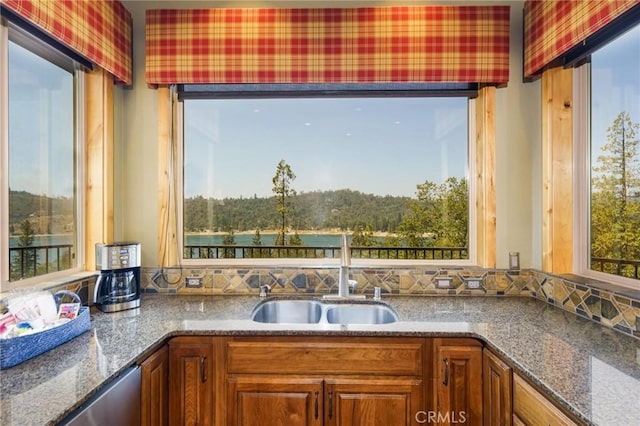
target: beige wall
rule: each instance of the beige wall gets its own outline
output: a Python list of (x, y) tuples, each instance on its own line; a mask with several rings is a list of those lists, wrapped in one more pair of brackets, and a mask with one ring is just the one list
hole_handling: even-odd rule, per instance
[[(521, 267), (541, 267), (541, 252), (540, 139), (541, 133), (540, 82), (523, 84), (522, 79), (522, 1), (475, 2), (445, 2), (449, 4), (511, 4), (511, 45), (510, 80), (508, 86), (497, 90), (496, 103), (497, 136), (496, 145), (497, 237), (496, 248), (497, 268), (508, 267), (508, 251), (520, 251)], [(134, 240), (142, 243), (143, 266), (156, 266), (158, 214), (157, 131), (156, 91), (148, 88), (145, 82), (144, 45), (144, 13), (146, 9), (161, 8), (210, 8), (213, 1), (122, 1), (133, 15), (134, 51), (134, 83), (132, 88), (117, 88), (114, 96), (116, 129), (115, 144), (115, 236), (116, 240)], [(349, 2), (339, 1), (226, 1), (214, 2), (217, 7), (346, 7), (379, 6), (397, 4), (413, 4), (445, 3), (429, 1), (374, 1), (363, 0)]]

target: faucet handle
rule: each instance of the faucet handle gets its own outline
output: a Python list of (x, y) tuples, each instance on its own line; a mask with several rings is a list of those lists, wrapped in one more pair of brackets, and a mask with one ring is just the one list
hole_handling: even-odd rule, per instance
[(379, 301), (380, 299), (381, 301), (381, 288), (379, 287), (374, 287), (374, 293), (373, 300)]
[(265, 284), (266, 285), (262, 285), (258, 288), (260, 289), (259, 296), (260, 298), (264, 298), (268, 297), (271, 287), (270, 286)]
[(348, 285), (351, 294), (355, 293), (356, 288), (358, 284), (359, 283), (355, 280), (349, 279), (348, 281)]

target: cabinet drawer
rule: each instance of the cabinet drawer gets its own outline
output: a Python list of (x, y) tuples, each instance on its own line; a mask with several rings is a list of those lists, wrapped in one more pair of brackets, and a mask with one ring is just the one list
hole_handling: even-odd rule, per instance
[(540, 425), (551, 425), (572, 426), (577, 424), (571, 420), (547, 399), (519, 376), (514, 374), (513, 379), (513, 401), (514, 419), (517, 417), (523, 423), (514, 423), (533, 426)]
[(330, 338), (324, 337), (316, 339), (304, 338), (283, 338), (264, 337), (260, 338), (237, 338), (227, 344), (227, 367), (229, 373), (280, 374), (361, 374), (384, 375), (404, 375), (421, 376), (424, 357), (423, 339), (385, 338)]

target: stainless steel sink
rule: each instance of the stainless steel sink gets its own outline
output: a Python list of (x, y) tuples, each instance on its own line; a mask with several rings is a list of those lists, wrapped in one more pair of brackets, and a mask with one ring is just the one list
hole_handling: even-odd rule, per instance
[(254, 308), (251, 317), (254, 321), (266, 323), (318, 323), (322, 317), (323, 307), (319, 301), (311, 300), (269, 300), (261, 303)]
[(395, 322), (399, 320), (398, 316), (392, 308), (384, 304), (360, 303), (324, 303), (318, 300), (298, 299), (277, 299), (260, 302), (251, 312), (251, 319), (256, 322), (269, 323), (310, 324), (318, 323), (341, 324), (386, 324)]
[(348, 324), (386, 324), (398, 321), (398, 316), (389, 306), (383, 305), (361, 304), (340, 304), (328, 308), (326, 312), (326, 318), (328, 323)]

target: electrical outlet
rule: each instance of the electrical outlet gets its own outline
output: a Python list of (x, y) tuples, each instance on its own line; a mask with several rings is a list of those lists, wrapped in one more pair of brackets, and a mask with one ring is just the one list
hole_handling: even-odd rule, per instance
[(193, 288), (197, 288), (202, 287), (202, 277), (187, 277), (186, 280), (186, 287)]
[(466, 281), (466, 287), (469, 289), (480, 289), (481, 287), (481, 281), (477, 279), (471, 279)]
[(447, 289), (452, 288), (452, 278), (446, 277), (444, 278), (436, 278), (436, 287), (439, 289)]

